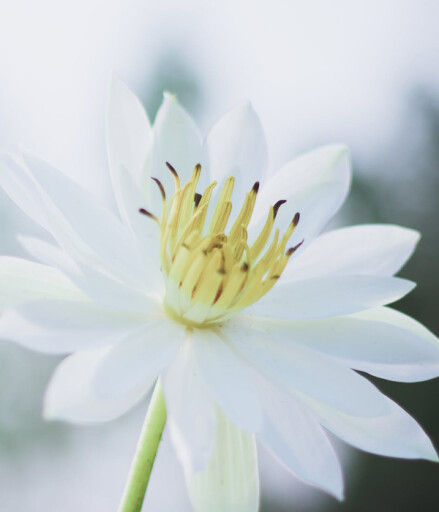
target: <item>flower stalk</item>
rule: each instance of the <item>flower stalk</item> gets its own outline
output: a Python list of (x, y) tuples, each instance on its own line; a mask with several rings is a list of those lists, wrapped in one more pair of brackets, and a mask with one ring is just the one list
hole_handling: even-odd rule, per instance
[(146, 416), (145, 421), (140, 436), (124, 492), (118, 512), (140, 512), (142, 508), (143, 503), (155, 459), (162, 436), (166, 421), (166, 408), (160, 378), (156, 384)]

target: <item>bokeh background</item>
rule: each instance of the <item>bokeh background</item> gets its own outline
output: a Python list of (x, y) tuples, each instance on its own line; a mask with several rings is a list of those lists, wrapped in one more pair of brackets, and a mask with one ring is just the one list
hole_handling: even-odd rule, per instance
[[(3, 0), (0, 4), (0, 147), (16, 151), (20, 143), (59, 167), (113, 208), (104, 145), (104, 117), (108, 79), (113, 71), (137, 91), (153, 120), (164, 90), (174, 91), (205, 132), (222, 113), (248, 97), (262, 118), (268, 140), (273, 169), (300, 152), (330, 142), (347, 142), (352, 149), (354, 172), (352, 195), (333, 225), (372, 222), (397, 223), (420, 230), (424, 235), (416, 255), (401, 274), (418, 282), (418, 288), (396, 306), (439, 333), (439, 238), (438, 234), (439, 204), (439, 2), (432, 0), (307, 1), (287, 0), (185, 0), (78, 0), (74, 2), (55, 0)], [(116, 511), (147, 404), (143, 404), (122, 418), (104, 426), (75, 427), (60, 423), (44, 423), (41, 418), (42, 395), (58, 359), (35, 354), (2, 340), (0, 350), (0, 509), (17, 512)], [(401, 461), (364, 454), (337, 443), (345, 469), (346, 499), (343, 504), (297, 481), (261, 450), (262, 512), (438, 511), (439, 507), (439, 466), (429, 462)], [(153, 512), (183, 512), (190, 511), (179, 467), (165, 435), (144, 509)], [(439, 447), (439, 380), (411, 385), (375, 380), (379, 387), (413, 413)], [(21, 255), (16, 233), (36, 233), (36, 228), (4, 195), (0, 194), (0, 253)]]

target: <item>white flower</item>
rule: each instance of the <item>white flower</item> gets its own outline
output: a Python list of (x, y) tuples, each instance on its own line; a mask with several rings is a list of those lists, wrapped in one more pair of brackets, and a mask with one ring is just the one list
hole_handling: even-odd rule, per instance
[[(319, 235), (346, 198), (350, 181), (348, 153), (343, 145), (326, 146), (297, 158), (274, 174), (268, 174), (266, 146), (259, 120), (249, 104), (240, 105), (218, 121), (203, 144), (194, 122), (172, 96), (166, 95), (152, 128), (138, 99), (119, 80), (113, 80), (109, 99), (107, 137), (111, 176), (119, 212), (117, 218), (62, 173), (28, 153), (17, 159), (3, 154), (0, 172), (0, 184), (17, 205), (52, 235), (52, 243), (20, 236), (21, 245), (40, 263), (6, 256), (0, 258), (0, 336), (39, 351), (54, 354), (74, 352), (59, 365), (47, 390), (44, 408), (45, 417), (85, 423), (110, 420), (124, 413), (146, 395), (158, 376), (162, 377), (171, 437), (182, 464), (195, 511), (256, 512), (259, 488), (255, 436), (298, 477), (341, 498), (343, 494), (342, 471), (325, 429), (363, 450), (389, 456), (438, 460), (429, 438), (411, 417), (354, 370), (405, 383), (439, 376), (439, 345), (435, 336), (413, 319), (384, 306), (406, 295), (415, 284), (394, 276), (412, 253), (420, 235), (415, 231), (392, 225), (360, 225)], [(152, 220), (138, 212), (144, 208)]]

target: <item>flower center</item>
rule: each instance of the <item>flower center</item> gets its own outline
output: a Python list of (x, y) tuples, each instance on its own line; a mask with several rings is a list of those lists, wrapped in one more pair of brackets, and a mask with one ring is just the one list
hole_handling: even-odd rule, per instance
[(246, 195), (240, 211), (226, 234), (226, 229), (232, 209), (231, 198), (235, 181), (232, 176), (226, 180), (208, 221), (207, 216), (213, 190), (218, 183), (212, 182), (201, 195), (196, 192), (202, 166), (196, 165), (189, 181), (183, 187), (175, 169), (167, 162), (175, 182), (175, 191), (169, 202), (160, 180), (153, 178), (160, 190), (162, 197), (162, 213), (160, 219), (143, 208), (138, 211), (156, 220), (160, 229), (160, 258), (166, 286), (165, 311), (174, 319), (187, 325), (201, 327), (222, 321), (258, 300), (272, 288), (282, 273), (290, 257), (303, 242), (286, 250), (286, 246), (301, 216), (297, 213), (282, 236), (274, 225), (278, 208), (287, 201), (281, 200), (270, 207), (266, 221), (255, 240), (249, 245), (247, 231), (254, 209), (259, 187), (258, 181)]

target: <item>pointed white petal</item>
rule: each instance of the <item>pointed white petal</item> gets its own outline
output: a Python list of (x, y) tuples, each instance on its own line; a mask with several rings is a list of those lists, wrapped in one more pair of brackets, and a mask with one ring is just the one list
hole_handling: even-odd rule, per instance
[(22, 161), (5, 153), (0, 152), (0, 185), (13, 202), (30, 218), (36, 222), (46, 230), (50, 231), (50, 225), (47, 218), (46, 210), (41, 201), (40, 193), (35, 184), (31, 181)]
[[(126, 211), (130, 221), (130, 225), (135, 234), (142, 251), (141, 257), (144, 262), (144, 266), (148, 265), (150, 285), (153, 289), (158, 289), (161, 280), (159, 252), (159, 239), (160, 233), (159, 228), (155, 222), (151, 219), (146, 217), (139, 212), (139, 209), (145, 207), (150, 208), (150, 201), (135, 183), (132, 176), (127, 172), (123, 172), (120, 177), (121, 186), (123, 187), (125, 196), (130, 198), (126, 202)], [(153, 189), (151, 193), (154, 196), (159, 197), (159, 190)], [(161, 207), (156, 213), (160, 216)], [(157, 186), (152, 182), (153, 187)], [(158, 278), (154, 279), (156, 275)]]
[(95, 268), (73, 260), (62, 249), (44, 241), (29, 237), (19, 237), (20, 244), (32, 255), (44, 263), (58, 268), (86, 295), (94, 301), (107, 308), (124, 311), (141, 313), (159, 311), (160, 307), (157, 298), (148, 293), (143, 289), (121, 281)]
[(409, 293), (416, 285), (410, 281), (399, 278), (383, 276), (331, 276), (277, 284), (266, 296), (245, 310), (252, 315), (285, 319), (311, 319), (350, 314), (394, 302)]
[(139, 100), (134, 94), (120, 79), (113, 77), (111, 82), (107, 113), (107, 148), (114, 192), (122, 220), (132, 228), (147, 255), (146, 261), (151, 260), (155, 268), (159, 269), (158, 258), (155, 257), (158, 252), (150, 249), (157, 247), (158, 230), (156, 224), (139, 214), (139, 208), (151, 208), (150, 196), (157, 193), (156, 189), (150, 190), (154, 185), (150, 179), (153, 154), (153, 133), (145, 111)]
[(436, 452), (430, 440), (423, 430), (413, 418), (394, 402), (387, 398), (388, 406), (388, 414), (377, 417), (359, 417), (341, 413), (332, 409), (326, 405), (305, 399), (304, 403), (309, 406), (323, 426), (348, 443), (365, 451), (386, 456), (414, 459), (422, 458), (435, 461), (439, 460)]
[(256, 446), (254, 436), (241, 431), (222, 414), (218, 412), (216, 439), (216, 444), (213, 455), (206, 469), (192, 473), (186, 471), (185, 475), (190, 498), (195, 512), (257, 512), (259, 505), (259, 479)]
[(305, 239), (305, 247), (316, 235), (320, 233), (345, 200), (350, 184), (350, 167), (348, 151), (342, 144), (322, 147), (301, 156), (289, 163), (271, 177), (267, 182), (262, 184), (259, 191), (254, 216), (252, 223), (265, 221), (269, 207), (281, 199), (288, 200), (279, 210), (275, 223), (285, 230), (297, 211), (301, 214), (300, 221), (290, 240), (291, 247)]
[(120, 223), (109, 211), (102, 207), (83, 189), (64, 175), (43, 161), (26, 153), (24, 158), (34, 177), (42, 187), (40, 193), (46, 206), (52, 233), (59, 243), (70, 256), (82, 262), (107, 268), (116, 275), (136, 283), (143, 282), (145, 286), (149, 284), (149, 265), (144, 260), (139, 245), (131, 231)]
[(84, 297), (82, 293), (76, 288), (71, 281), (58, 270), (42, 264), (11, 256), (0, 256), (0, 311), (11, 306), (13, 306), (25, 301), (44, 298), (51, 299), (80, 299)]
[(206, 141), (209, 160), (211, 181), (216, 180), (220, 183), (229, 176), (235, 176), (235, 198), (244, 199), (244, 193), (249, 191), (255, 181), (260, 181), (266, 171), (268, 158), (265, 137), (259, 118), (249, 102), (238, 105), (220, 119), (212, 128)]
[(419, 322), (407, 315), (403, 313), (387, 307), (380, 307), (357, 313), (351, 316), (356, 318), (386, 323), (393, 326), (406, 330), (419, 337), (427, 341), (437, 347), (439, 346), (439, 340), (435, 335)]
[(178, 103), (175, 97), (165, 93), (163, 102), (157, 114), (154, 126), (154, 159), (153, 176), (157, 177), (162, 182), (169, 197), (174, 193), (174, 182), (171, 174), (166, 167), (166, 162), (170, 163), (177, 171), (182, 183), (188, 181), (196, 164), (200, 163), (204, 166), (200, 182), (207, 180), (207, 171), (204, 167), (205, 159), (203, 155), (202, 141), (198, 129), (190, 116)]
[(30, 349), (50, 353), (66, 353), (81, 349), (112, 344), (124, 338), (132, 332), (140, 328), (148, 319), (148, 315), (131, 314), (105, 309), (91, 302), (79, 300), (42, 299), (24, 303), (12, 309), (8, 309), (2, 313), (0, 320), (0, 338), (12, 340)]
[(368, 318), (355, 315), (310, 321), (285, 321), (281, 323), (274, 321), (263, 321), (259, 324), (267, 334), (283, 339), (286, 345), (292, 341), (335, 358), (350, 367), (390, 380), (409, 382), (426, 380), (439, 376), (439, 343), (436, 338), (434, 343), (403, 327), (376, 318), (376, 321), (368, 311)]
[(313, 416), (292, 394), (288, 394), (276, 388), (261, 378), (259, 382), (265, 415), (264, 427), (259, 437), (272, 453), (291, 471), (298, 477), (308, 483), (312, 484), (329, 492), (339, 499), (343, 499), (343, 479), (341, 467), (336, 454), (326, 434)]
[(216, 419), (216, 412), (214, 404), (201, 378), (194, 358), (193, 345), (190, 333), (187, 333), (186, 339), (181, 347), (179, 357), (169, 368), (163, 380), (163, 386), (167, 409), (167, 423), (172, 441), (178, 457), (186, 471), (195, 472), (205, 468), (212, 454), (215, 439)]
[(162, 318), (150, 322), (114, 346), (106, 348), (79, 352), (66, 358), (57, 369), (47, 391), (44, 410), (46, 418), (82, 423), (108, 421), (121, 415), (143, 398), (163, 369), (169, 365), (176, 355), (183, 336), (183, 328), (171, 323), (168, 319)]
[(132, 198), (129, 190), (126, 186), (125, 173), (130, 175), (132, 181), (143, 195), (143, 201), (137, 205), (137, 209), (144, 205), (148, 198), (148, 191), (150, 184), (149, 176), (146, 168), (148, 155), (152, 148), (152, 129), (145, 111), (140, 101), (130, 89), (119, 79), (113, 76), (111, 80), (107, 109), (106, 135), (109, 163), (114, 192), (121, 216), (125, 222), (131, 225), (130, 207)]
[(68, 274), (71, 280), (90, 298), (102, 306), (111, 309), (135, 313), (151, 313), (161, 311), (161, 306), (157, 297), (146, 291), (121, 281), (92, 267), (78, 263), (79, 270)]
[(94, 374), (101, 361), (105, 356), (108, 349), (93, 350), (78, 352), (64, 359), (57, 368), (46, 391), (44, 406), (44, 415), (46, 419), (63, 420), (82, 423), (100, 421), (106, 421), (114, 418), (121, 414), (125, 408), (131, 407), (139, 396), (128, 397), (128, 401), (123, 404), (120, 398), (109, 403), (96, 397), (91, 385)]
[(27, 236), (18, 235), (17, 240), (27, 253), (40, 262), (44, 264), (59, 270), (64, 274), (78, 272), (79, 268), (76, 262), (64, 251), (58, 246), (41, 239)]
[(329, 357), (294, 342), (284, 343), (283, 340), (254, 327), (253, 319), (241, 317), (224, 324), (222, 331), (242, 354), (271, 381), (291, 391), (298, 391), (342, 411), (360, 416), (375, 416), (384, 414), (387, 409), (385, 398), (371, 383), (352, 370)]
[(92, 384), (98, 396), (111, 398), (121, 393), (126, 394), (132, 389), (137, 389), (145, 383), (152, 384), (161, 372), (169, 366), (177, 355), (184, 338), (184, 327), (165, 317), (153, 319), (146, 323), (144, 327), (129, 336), (121, 342), (111, 347), (106, 353), (95, 373)]
[(193, 334), (194, 354), (200, 374), (211, 394), (228, 417), (243, 429), (254, 432), (258, 430), (262, 423), (262, 412), (257, 391), (251, 376), (247, 369), (244, 361), (240, 357), (228, 344), (209, 329), (194, 330)]
[(288, 264), (283, 274), (283, 279), (287, 281), (334, 275), (375, 275), (390, 276), (396, 274), (410, 257), (419, 241), (420, 236), (417, 231), (393, 225), (380, 225), (361, 225), (344, 228), (325, 233), (315, 240)]

